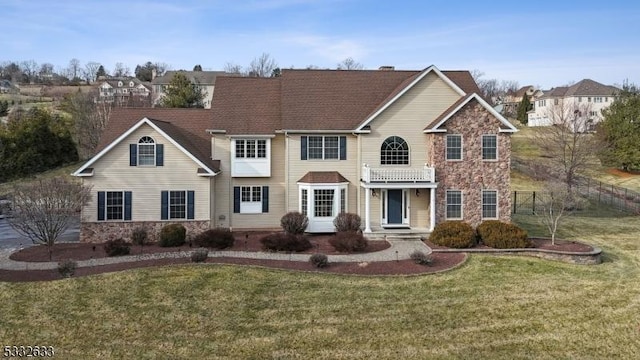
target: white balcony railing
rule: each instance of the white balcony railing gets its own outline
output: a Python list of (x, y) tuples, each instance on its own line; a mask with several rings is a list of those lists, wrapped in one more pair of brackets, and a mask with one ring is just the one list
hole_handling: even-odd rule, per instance
[(371, 168), (365, 163), (362, 168), (362, 181), (366, 183), (400, 183), (405, 182), (409, 183), (426, 182), (435, 182), (435, 169), (426, 165), (422, 168)]

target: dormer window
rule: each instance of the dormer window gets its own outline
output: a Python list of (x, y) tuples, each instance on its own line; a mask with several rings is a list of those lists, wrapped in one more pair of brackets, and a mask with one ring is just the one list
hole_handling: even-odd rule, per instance
[(151, 137), (145, 136), (139, 140), (138, 145), (138, 164), (141, 166), (155, 166), (155, 141)]
[(129, 84), (129, 87), (134, 87), (134, 83), (132, 80)]
[(118, 82), (118, 87), (122, 87), (123, 86), (123, 82), (121, 81)]

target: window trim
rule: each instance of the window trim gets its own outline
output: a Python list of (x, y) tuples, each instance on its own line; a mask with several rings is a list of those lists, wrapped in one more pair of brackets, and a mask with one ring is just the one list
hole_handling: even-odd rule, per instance
[[(348, 183), (320, 183), (298, 183), (298, 211), (308, 216), (310, 222), (316, 219), (325, 219), (334, 218), (342, 211), (342, 203), (344, 203), (344, 213), (349, 211), (349, 194)], [(315, 217), (315, 190), (333, 190), (334, 194), (333, 193), (332, 215), (328, 217)], [(306, 191), (306, 199), (303, 199), (303, 191)], [(305, 210), (302, 205), (307, 205)], [(342, 195), (344, 195), (344, 202), (342, 200)]]
[[(481, 135), (481, 157), (483, 161), (485, 161), (494, 162), (499, 160), (498, 143), (499, 138), (497, 134), (485, 134)], [(493, 137), (495, 140), (495, 158), (485, 158), (485, 149), (491, 149), (489, 148), (485, 148), (485, 142), (484, 144), (485, 137)]]
[[(263, 213), (262, 209), (263, 197), (263, 185), (238, 185), (240, 188), (240, 198), (239, 200), (240, 214), (259, 214)], [(248, 189), (249, 201), (243, 201), (243, 198), (245, 189)], [(255, 199), (256, 189), (259, 193), (259, 199), (257, 202)]]
[[(124, 190), (101, 190), (97, 192), (96, 204), (97, 214), (96, 221), (101, 222), (113, 222), (132, 221), (132, 204), (133, 200), (132, 191)], [(121, 210), (121, 217), (119, 218), (108, 219), (109, 212), (107, 210), (109, 206), (107, 199), (109, 194), (121, 194), (122, 204), (119, 206)]]
[[(486, 220), (495, 220), (499, 219), (499, 194), (498, 190), (492, 189), (482, 189), (481, 192), (481, 219)], [(485, 203), (484, 198), (485, 192), (491, 192), (495, 193), (495, 204), (492, 205), (495, 206), (495, 217), (486, 217), (485, 214)]]
[[(137, 166), (146, 167), (155, 167), (156, 165), (157, 144), (155, 140), (150, 136), (141, 136), (136, 144), (137, 148)], [(153, 164), (142, 164), (141, 160), (143, 155), (141, 149), (143, 147), (152, 147), (153, 151), (152, 152), (152, 156)], [(150, 139), (153, 142), (142, 142), (144, 138)], [(147, 160), (148, 154), (144, 154), (145, 158), (145, 162)]]
[[(105, 210), (104, 221), (123, 221), (125, 217), (125, 195), (124, 191), (105, 191), (105, 204), (104, 202)], [(118, 218), (109, 218), (109, 196), (114, 194), (120, 194), (121, 198), (121, 203), (118, 207), (120, 208), (120, 212), (121, 216)], [(112, 208), (117, 206), (111, 205)]]
[[(411, 166), (411, 148), (408, 143), (402, 136), (393, 135), (384, 139), (380, 147), (380, 166)], [(383, 158), (385, 157), (383, 154), (384, 151), (390, 151), (383, 148), (389, 139), (399, 139), (403, 142), (406, 147), (406, 163), (383, 163)], [(393, 154), (391, 155), (387, 155), (387, 157), (394, 156), (394, 158), (398, 158), (398, 154)]]
[[(463, 161), (464, 159), (464, 143), (463, 135), (461, 134), (447, 134), (445, 137), (445, 160), (448, 161)], [(458, 158), (453, 159), (449, 159), (449, 145), (448, 141), (449, 137), (455, 137), (453, 136), (459, 137), (460, 141), (460, 157)]]
[[(168, 216), (168, 220), (186, 220), (187, 218), (187, 212), (188, 204), (187, 191), (185, 190), (167, 190), (168, 192), (168, 198), (167, 205), (168, 207), (167, 212)], [(173, 205), (172, 202), (172, 193), (176, 193), (181, 192), (184, 196), (184, 204), (183, 202), (184, 210), (184, 217), (174, 217), (173, 218), (171, 209)]]
[[(340, 160), (340, 152), (341, 148), (340, 143), (340, 135), (309, 135), (307, 138), (307, 160), (325, 161), (326, 160)], [(321, 158), (311, 157), (311, 142), (312, 138), (320, 138), (322, 143), (321, 148), (322, 156)], [(336, 158), (327, 158), (326, 154), (327, 144), (327, 138), (336, 138), (337, 147)]]
[[(462, 190), (454, 189), (447, 189), (445, 192), (445, 219), (448, 220), (463, 220), (464, 218), (464, 193)], [(452, 205), (458, 206), (458, 204), (450, 204), (448, 200), (450, 200), (448, 196), (450, 192), (456, 192), (460, 194), (460, 217), (449, 217), (449, 206)]]
[[(270, 139), (241, 138), (243, 139), (234, 139), (233, 144), (233, 156), (235, 159), (252, 160), (267, 160), (269, 157), (269, 147), (268, 143)], [(259, 144), (264, 141), (264, 156), (259, 156), (260, 152), (260, 148)], [(254, 144), (253, 149), (253, 156), (248, 156), (249, 152), (249, 144), (250, 142)], [(238, 145), (242, 142), (242, 154), (243, 155), (239, 156), (238, 151)]]

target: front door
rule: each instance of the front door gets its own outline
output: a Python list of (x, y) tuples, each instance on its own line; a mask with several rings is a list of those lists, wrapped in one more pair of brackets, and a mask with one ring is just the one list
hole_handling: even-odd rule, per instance
[(387, 224), (392, 225), (399, 225), (403, 223), (403, 189), (387, 189), (388, 210), (387, 215)]

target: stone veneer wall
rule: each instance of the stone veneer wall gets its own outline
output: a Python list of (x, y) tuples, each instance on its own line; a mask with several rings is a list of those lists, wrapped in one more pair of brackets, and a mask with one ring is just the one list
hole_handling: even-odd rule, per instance
[(186, 235), (188, 240), (201, 232), (210, 228), (210, 221), (187, 221), (177, 222), (159, 221), (155, 222), (151, 221), (146, 221), (142, 222), (82, 222), (80, 228), (80, 241), (91, 243), (102, 243), (106, 241), (121, 238), (130, 241), (133, 230), (139, 227), (143, 227), (147, 229), (149, 242), (154, 242), (159, 240), (159, 235), (162, 228), (167, 225), (175, 223), (181, 223), (187, 230)]
[[(498, 214), (499, 220), (509, 222), (511, 209), (510, 174), (511, 139), (509, 133), (498, 133), (500, 122), (476, 101), (472, 100), (442, 126), (447, 129), (447, 133), (431, 133), (430, 149), (431, 163), (436, 167), (436, 179), (438, 186), (436, 193), (436, 224), (445, 221), (446, 209), (446, 190), (461, 190), (463, 194), (463, 220), (476, 227), (482, 220), (482, 190), (498, 190)], [(462, 134), (463, 161), (446, 161), (446, 134)], [(482, 161), (482, 136), (486, 134), (498, 134), (498, 161)]]

